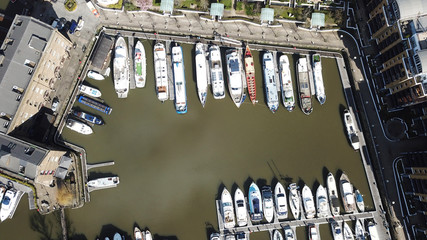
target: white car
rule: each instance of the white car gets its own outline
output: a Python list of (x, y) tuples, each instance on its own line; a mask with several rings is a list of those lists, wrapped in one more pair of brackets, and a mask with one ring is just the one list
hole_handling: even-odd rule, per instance
[(76, 31), (79, 31), (83, 28), (84, 24), (84, 19), (83, 21), (82, 17), (79, 17), (77, 22), (77, 26)]
[(51, 106), (52, 111), (56, 112), (58, 110), (59, 102), (58, 98), (55, 97), (52, 102), (52, 108)]

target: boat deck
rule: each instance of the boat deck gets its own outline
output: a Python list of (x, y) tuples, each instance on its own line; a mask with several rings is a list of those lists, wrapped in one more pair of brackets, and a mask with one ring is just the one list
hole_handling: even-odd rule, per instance
[(166, 41), (165, 43), (166, 53), (166, 57), (168, 73), (168, 86), (169, 96), (169, 100), (174, 101), (175, 99), (175, 94), (173, 76), (172, 66), (171, 53), (171, 41)]
[(134, 70), (134, 38), (133, 36), (129, 36), (128, 39), (128, 47), (129, 65), (129, 72), (133, 74), (130, 75), (129, 82), (130, 80), (130, 89), (135, 89), (136, 87), (135, 77)]

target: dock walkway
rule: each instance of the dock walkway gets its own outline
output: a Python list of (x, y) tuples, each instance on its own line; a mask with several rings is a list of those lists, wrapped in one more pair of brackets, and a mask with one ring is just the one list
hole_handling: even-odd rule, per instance
[(171, 47), (172, 42), (170, 41), (166, 41), (166, 56), (167, 64), (168, 82), (169, 100), (173, 101), (175, 96), (174, 85), (173, 75), (173, 71), (171, 55)]
[(134, 69), (134, 57), (133, 53), (134, 47), (134, 38), (133, 36), (129, 36), (128, 39), (128, 55), (129, 71), (130, 89), (134, 89), (136, 88), (135, 75), (134, 73), (133, 75)]

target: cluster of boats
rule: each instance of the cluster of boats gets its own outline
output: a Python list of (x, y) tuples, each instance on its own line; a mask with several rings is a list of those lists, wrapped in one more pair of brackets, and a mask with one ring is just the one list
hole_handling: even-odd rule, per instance
[(0, 185), (0, 206), (1, 204), (0, 211), (0, 221), (2, 222), (11, 216), (12, 212), (15, 208), (15, 207), (18, 202), (18, 193), (19, 192), (14, 189), (9, 188), (9, 189), (5, 186), (4, 185)]

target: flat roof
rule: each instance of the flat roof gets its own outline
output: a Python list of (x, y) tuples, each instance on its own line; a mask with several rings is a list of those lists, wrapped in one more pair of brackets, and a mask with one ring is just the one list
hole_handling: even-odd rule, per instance
[(425, 50), (421, 50), (417, 52), (418, 55), (420, 60), (422, 69), (422, 73), (427, 73), (427, 49), (423, 49)]
[(263, 21), (273, 22), (274, 20), (274, 9), (270, 8), (262, 8), (261, 11), (260, 20)]
[(223, 16), (224, 8), (224, 4), (220, 3), (212, 3), (211, 6), (210, 10), (210, 14), (211, 16), (215, 16), (222, 17)]
[(114, 45), (114, 40), (111, 36), (107, 35), (103, 32), (102, 33), (96, 47), (95, 48), (94, 52), (91, 57), (91, 64), (95, 67), (101, 69), (103, 68), (106, 60), (110, 52)]
[[(8, 114), (11, 118), (15, 115), (20, 103), (17, 99), (20, 97), (19, 91), (12, 91), (14, 86), (25, 91), (30, 81), (44, 50), (46, 45), (50, 38), (54, 30), (51, 26), (31, 17), (16, 15), (14, 20), (1, 47), (0, 56), (0, 113)], [(6, 133), (8, 128), (3, 125), (9, 121), (0, 117), (0, 132)]]
[(425, 1), (426, 0), (396, 0), (397, 5), (398, 4), (400, 16), (400, 20), (403, 20), (415, 18), (427, 14), (427, 5)]
[(161, 0), (160, 9), (161, 11), (166, 12), (173, 12), (174, 4), (174, 0)]
[(325, 25), (325, 14), (323, 13), (312, 13), (311, 22), (311, 26), (314, 27), (312, 26), (317, 26), (324, 27)]

